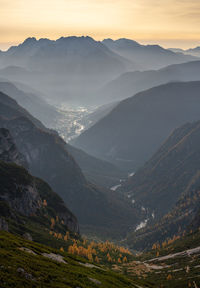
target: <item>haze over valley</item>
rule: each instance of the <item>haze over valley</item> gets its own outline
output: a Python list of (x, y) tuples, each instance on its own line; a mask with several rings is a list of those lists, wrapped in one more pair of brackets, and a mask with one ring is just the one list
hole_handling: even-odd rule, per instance
[(0, 1), (3, 13), (0, 12), (1, 33), (0, 50), (0, 269), (0, 288), (41, 287), (98, 288), (167, 288), (200, 287), (200, 147), (200, 43), (199, 16), (200, 6), (198, 1), (139, 1), (112, 1), (86, 0), (68, 1), (58, 0), (57, 5), (52, 1)]

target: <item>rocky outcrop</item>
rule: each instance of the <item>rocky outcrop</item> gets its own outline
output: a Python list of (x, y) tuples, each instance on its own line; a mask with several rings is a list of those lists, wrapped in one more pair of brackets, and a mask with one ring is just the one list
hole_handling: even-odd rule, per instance
[[(54, 192), (51, 189), (45, 182), (30, 175), (26, 169), (22, 167), (12, 163), (7, 163), (0, 161), (0, 185), (1, 189), (0, 194), (0, 203), (3, 205), (4, 209), (1, 209), (0, 214), (4, 219), (8, 219), (12, 218), (14, 221), (18, 221), (19, 216), (17, 215), (22, 215), (26, 217), (43, 217), (47, 218), (46, 220), (42, 220), (41, 224), (45, 226), (49, 222), (48, 217), (51, 218), (53, 215), (55, 219), (57, 216), (65, 229), (75, 233), (79, 233), (79, 228), (78, 223), (76, 218), (66, 207), (62, 199)], [(5, 227), (4, 222), (0, 225)]]
[(28, 165), (26, 161), (24, 156), (17, 150), (15, 143), (14, 143), (9, 131), (8, 130), (4, 128), (0, 128), (0, 160), (2, 161), (9, 162), (13, 162), (19, 165), (21, 165), (25, 167), (28, 167)]
[(7, 192), (4, 185), (3, 188), (2, 186), (0, 197), (0, 201), (5, 201), (9, 204), (10, 208), (19, 213), (26, 216), (30, 216), (35, 214), (42, 206), (42, 201), (36, 188), (33, 182), (29, 185), (23, 185), (17, 183), (17, 182), (13, 182), (9, 184), (14, 186)]
[[(47, 213), (47, 211), (43, 211), (44, 205), (43, 203), (49, 207), (60, 220), (67, 230), (78, 233), (79, 229), (78, 223), (74, 215), (68, 210), (60, 197), (54, 192), (51, 189), (45, 182), (30, 175), (24, 167), (18, 165), (28, 166), (24, 156), (19, 152), (8, 130), (2, 127), (0, 130), (0, 188), (1, 186), (0, 195), (0, 218), (0, 230), (8, 230), (8, 224), (6, 220), (11, 218), (17, 221), (16, 215), (22, 215), (28, 217), (35, 215), (37, 218), (37, 215)], [(24, 131), (25, 127), (18, 127)]]

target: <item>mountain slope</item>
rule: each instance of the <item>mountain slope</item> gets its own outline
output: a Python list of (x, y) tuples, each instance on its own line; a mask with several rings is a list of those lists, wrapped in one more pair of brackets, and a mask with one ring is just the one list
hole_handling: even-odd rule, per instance
[(92, 127), (84, 132), (77, 138), (73, 142), (75, 146), (97, 157), (106, 159), (112, 162), (132, 170), (136, 169), (147, 161), (171, 132), (175, 128), (189, 121), (194, 121), (199, 119), (200, 99), (200, 82), (188, 82), (184, 83), (171, 83), (157, 87), (151, 89), (140, 93), (119, 103), (117, 107), (112, 110), (108, 115), (97, 123)]
[(186, 53), (197, 57), (200, 57), (200, 48), (198, 45), (198, 47), (191, 49), (186, 50)]
[[(110, 163), (96, 158), (72, 146), (65, 144), (67, 149), (74, 158), (83, 171), (87, 178), (94, 183), (106, 187), (110, 187), (115, 185), (118, 183), (119, 179), (125, 177), (124, 173), (120, 171), (117, 167)], [(36, 115), (40, 114), (40, 119), (48, 122), (50, 117), (58, 117), (57, 112), (50, 106), (42, 105), (42, 102), (36, 100), (32, 93), (30, 98), (29, 95), (31, 94), (27, 94), (22, 91), (17, 89), (13, 84), (5, 82), (0, 83), (0, 90), (10, 92), (13, 99), (18, 100), (19, 104), (23, 103), (22, 107), (29, 108), (30, 112), (34, 111), (33, 115)], [(48, 132), (57, 133), (48, 129), (38, 120), (31, 115), (14, 101), (3, 94), (1, 94), (0, 101), (1, 105), (0, 110), (2, 116), (7, 118), (10, 117), (14, 118), (18, 116), (24, 116), (29, 119), (39, 128)], [(8, 110), (4, 105), (9, 105), (9, 112)], [(50, 119), (51, 123), (54, 120)], [(8, 117), (8, 112), (10, 114)], [(12, 111), (11, 113), (12, 108), (14, 108)]]
[(184, 50), (183, 49), (173, 48), (168, 49), (174, 52), (178, 51), (185, 54), (190, 55), (197, 57), (200, 57), (200, 48), (198, 45), (197, 47)]
[(195, 287), (199, 287), (200, 283), (199, 274), (200, 269), (199, 265), (200, 257), (200, 248), (199, 243), (200, 237), (200, 233), (198, 230), (192, 233), (191, 231), (178, 239), (178, 237), (174, 237), (174, 238), (159, 244), (154, 242), (153, 249), (146, 253), (140, 253), (136, 260), (131, 263), (124, 264), (123, 266), (127, 268), (127, 274), (132, 277), (137, 276), (141, 277), (147, 281), (147, 287), (163, 287), (170, 288)]
[(18, 151), (8, 130), (3, 128), (0, 128), (0, 160), (6, 162), (13, 162), (21, 166), (28, 167), (28, 165), (26, 161), (24, 156)]
[(190, 189), (183, 189), (183, 196), (180, 192), (180, 198), (171, 210), (166, 214), (159, 220), (155, 221), (148, 225), (146, 227), (128, 235), (127, 240), (127, 244), (131, 247), (137, 250), (141, 250), (150, 249), (156, 242), (161, 244), (169, 241), (169, 243), (171, 239), (177, 239), (185, 235), (186, 232), (192, 232), (198, 230), (200, 226), (199, 216), (200, 196), (200, 189), (195, 187), (199, 187), (200, 179), (199, 177), (198, 180), (194, 183)]
[(91, 113), (90, 113), (83, 118), (84, 123), (87, 123), (85, 124), (86, 129), (87, 129), (92, 126), (101, 119), (103, 118), (117, 106), (118, 102), (112, 102), (98, 107)]
[(13, 81), (18, 81), (30, 85), (30, 86), (43, 92), (46, 96), (57, 104), (62, 100), (71, 104), (82, 105), (90, 104), (91, 98), (95, 90), (103, 85), (107, 81), (112, 79), (127, 71), (134, 69), (134, 65), (129, 61), (123, 57), (109, 49), (100, 42), (96, 41), (90, 37), (62, 37), (54, 41), (47, 39), (41, 39), (29, 38), (19, 45), (12, 47), (1, 55), (0, 60), (0, 65), (4, 67), (12, 65), (17, 66), (21, 71), (24, 68), (29, 71), (26, 75), (23, 71), (19, 73), (13, 73), (13, 71), (2, 71), (1, 76)]
[[(66, 207), (62, 199), (55, 193), (51, 189), (44, 181), (33, 177), (22, 167), (12, 163), (7, 163), (0, 161), (0, 183), (1, 187), (0, 200), (1, 210), (0, 215), (8, 224), (8, 230), (19, 233), (30, 233), (36, 241), (43, 236), (43, 229), (47, 230), (47, 228), (50, 230), (52, 218), (56, 219), (56, 215), (59, 219), (59, 224), (56, 224), (55, 231), (62, 232), (70, 231), (76, 233), (80, 232), (79, 231), (78, 223), (75, 217)], [(45, 236), (46, 238), (48, 235), (48, 230), (47, 232)]]
[(0, 104), (1, 102), (0, 109), (1, 114), (0, 112), (1, 117), (5, 118), (7, 119), (12, 118), (12, 119), (16, 117), (22, 116), (28, 119), (33, 122), (34, 125), (39, 128), (46, 131), (49, 131), (41, 122), (34, 117), (27, 111), (19, 105), (18, 105), (16, 101), (0, 91)]
[(22, 238), (6, 232), (0, 232), (1, 249), (0, 262), (1, 268), (0, 279), (2, 288), (14, 287), (19, 288), (23, 287), (26, 288), (33, 287), (38, 288), (42, 286), (51, 288), (56, 287), (64, 287), (69, 288), (73, 287), (92, 288), (96, 287), (115, 288), (138, 288), (137, 281), (133, 281), (125, 276), (107, 269), (107, 267), (86, 262), (83, 258), (74, 256), (47, 246), (28, 241)]
[[(18, 150), (8, 130), (0, 127), (0, 185), (1, 189), (0, 194), (0, 215), (1, 223), (7, 223), (7, 230), (16, 232), (20, 234), (27, 232), (33, 234), (38, 239), (43, 237), (43, 229), (50, 229), (52, 216), (55, 219), (59, 219), (57, 227), (54, 228), (60, 231), (70, 231), (74, 233), (79, 233), (79, 228), (78, 223), (74, 215), (66, 208), (62, 199), (54, 192), (50, 188), (47, 183), (30, 175), (26, 169), (21, 166), (27, 166), (25, 158)], [(48, 231), (45, 236), (48, 238)]]
[(98, 101), (98, 103), (108, 103), (113, 101), (122, 100), (144, 90), (163, 84), (170, 82), (185, 81), (200, 81), (200, 61), (187, 62), (189, 63), (177, 64), (168, 66), (159, 70), (138, 71), (132, 72), (128, 72), (121, 75), (117, 78), (107, 83), (104, 87), (100, 89), (95, 97), (95, 101)]
[(68, 152), (66, 143), (55, 133), (37, 126), (32, 122), (30, 116), (28, 119), (23, 109), (13, 100), (0, 92), (0, 109), (2, 117), (0, 117), (0, 126), (9, 129), (18, 149), (25, 157), (32, 175), (39, 177), (46, 181), (52, 188), (57, 193), (61, 196), (69, 208), (77, 217), (82, 228), (93, 233), (97, 230), (102, 238), (105, 233), (108, 237), (121, 236), (125, 234), (128, 228), (134, 224), (140, 216), (128, 201), (124, 197), (105, 189), (100, 189), (87, 181), (84, 176), (81, 170), (72, 157)]
[[(130, 235), (129, 240), (134, 247), (151, 247), (156, 241), (163, 242), (167, 238), (173, 238), (174, 235), (181, 235), (185, 229), (197, 229), (199, 221), (200, 193), (199, 189), (200, 185), (200, 121), (194, 123), (184, 125), (173, 132), (153, 157), (132, 177), (130, 177), (127, 183), (122, 184), (121, 191), (129, 191), (130, 198), (135, 200), (135, 203), (141, 203), (145, 208), (149, 210), (149, 214), (154, 213), (153, 224)], [(149, 219), (151, 224), (152, 219)], [(158, 219), (163, 216), (161, 220)]]
[(144, 70), (153, 69), (159, 69), (165, 66), (172, 64), (181, 63), (190, 61), (196, 58), (189, 55), (185, 55), (180, 53), (175, 53), (166, 49), (165, 49), (158, 45), (142, 45), (133, 40), (127, 39), (122, 38), (117, 40), (107, 39), (103, 40), (102, 43), (115, 52), (124, 57), (135, 63)]
[[(36, 68), (38, 70), (51, 69), (52, 71), (72, 73), (99, 73), (98, 70), (103, 73), (109, 73), (118, 70), (119, 72), (123, 70), (128, 63), (124, 58), (113, 52), (100, 42), (96, 41), (90, 37), (70, 37), (62, 37), (54, 41), (53, 40), (45, 39), (28, 38), (20, 45), (11, 47), (8, 51), (4, 53), (4, 57), (3, 62), (12, 60), (13, 65), (25, 64), (32, 70)], [(97, 69), (94, 65), (95, 63), (99, 67)]]
[[(133, 190), (134, 200), (142, 202), (144, 206), (146, 205), (153, 210), (156, 209), (158, 214), (162, 214), (169, 210), (178, 200), (181, 194), (190, 189), (190, 187), (199, 181), (199, 172), (200, 168), (199, 164), (200, 154), (200, 122), (196, 122), (182, 126), (173, 132), (157, 152), (133, 177), (129, 177), (128, 183), (122, 186), (127, 190), (129, 190), (129, 195)], [(159, 207), (155, 207), (155, 201), (159, 203)]]
[(99, 186), (105, 187), (109, 188), (118, 184), (120, 179), (126, 178), (127, 174), (125, 173), (116, 166), (113, 164), (104, 160), (102, 160), (90, 155), (79, 149), (75, 148), (75, 147), (68, 144), (66, 144), (67, 149), (69, 152), (73, 157), (80, 167), (83, 173), (87, 180)]
[(9, 82), (2, 82), (1, 80), (0, 85), (0, 91), (8, 95), (17, 101), (22, 107), (26, 109), (35, 117), (41, 121), (47, 126), (51, 123), (52, 124), (56, 119), (59, 115), (55, 108), (40, 98), (36, 95), (32, 93), (25, 92), (17, 88), (13, 83)]

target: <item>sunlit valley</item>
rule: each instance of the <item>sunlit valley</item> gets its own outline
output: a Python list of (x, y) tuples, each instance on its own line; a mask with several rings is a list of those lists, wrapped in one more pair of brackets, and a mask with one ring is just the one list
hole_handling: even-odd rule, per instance
[[(65, 1), (59, 0), (58, 8), (50, 1), (43, 19), (38, 18), (37, 33), (32, 30), (37, 16), (24, 16), (28, 8), (24, 1), (13, 3), (0, 0), (4, 12), (12, 11), (8, 27), (2, 25), (0, 60), (0, 288), (35, 288), (39, 287), (102, 288), (167, 288), (200, 287), (200, 46), (190, 45), (199, 41), (198, 29), (191, 24), (191, 14), (196, 19), (200, 7), (196, 1), (174, 1), (173, 10), (171, 0), (168, 7), (162, 2), (152, 10), (156, 1), (150, 0), (148, 4), (138, 0), (134, 4), (127, 1), (115, 4), (111, 1), (103, 4), (96, 0), (93, 4), (86, 0), (70, 2), (67, 8)], [(164, 39), (155, 31), (154, 14), (158, 15)], [(134, 10), (135, 39), (128, 28)], [(183, 14), (186, 23), (190, 23), (185, 31), (185, 39), (178, 31), (183, 26)], [(13, 35), (14, 27), (11, 21), (15, 14), (22, 22), (16, 20), (16, 36)], [(75, 26), (74, 10), (78, 6), (79, 19)], [(34, 11), (39, 4), (30, 0), (30, 8)], [(139, 28), (142, 11), (147, 18)], [(140, 41), (138, 34), (145, 35), (144, 30), (150, 36)], [(98, 13), (104, 13), (105, 23), (101, 23)], [(58, 24), (70, 28), (65, 34)], [(167, 38), (166, 22), (172, 38)], [(189, 38), (189, 28), (194, 32)], [(98, 11), (95, 23), (94, 11)], [(179, 5), (182, 14), (177, 13)], [(168, 41), (168, 47), (161, 44)], [(172, 49), (171, 43), (178, 43)], [(113, 4), (117, 7), (114, 15)], [(157, 40), (150, 39), (155, 34)], [(180, 43), (188, 43), (186, 48)], [(91, 33), (86, 29), (90, 25)], [(26, 35), (23, 41), (20, 35)], [(46, 33), (41, 32), (41, 26)]]

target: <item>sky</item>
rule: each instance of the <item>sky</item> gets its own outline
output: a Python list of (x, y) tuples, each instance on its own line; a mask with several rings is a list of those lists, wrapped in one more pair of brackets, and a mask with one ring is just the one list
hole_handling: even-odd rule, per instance
[(200, 45), (200, 0), (0, 0), (0, 49), (5, 50), (10, 46), (18, 44), (28, 37), (45, 38), (56, 39), (62, 36), (66, 36), (77, 35), (77, 36), (88, 35), (98, 40), (106, 38), (111, 38), (115, 39), (122, 38), (127, 38), (135, 40), (145, 44), (159, 44), (167, 48), (172, 47), (188, 48)]

